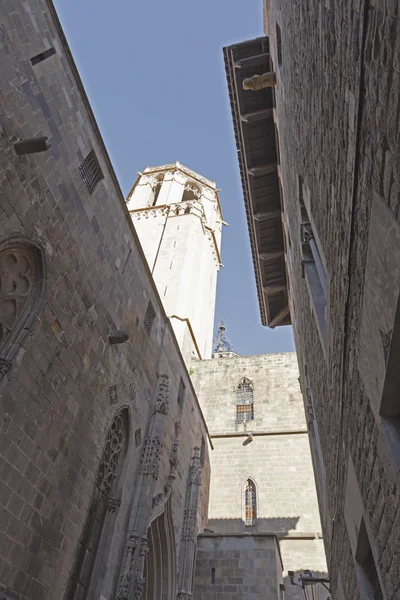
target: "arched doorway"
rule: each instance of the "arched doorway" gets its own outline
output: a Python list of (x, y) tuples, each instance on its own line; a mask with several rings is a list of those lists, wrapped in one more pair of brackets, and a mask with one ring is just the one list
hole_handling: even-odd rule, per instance
[(175, 544), (172, 520), (170, 500), (166, 504), (164, 512), (151, 523), (147, 533), (149, 550), (145, 564), (144, 574), (145, 582), (144, 600), (175, 600), (176, 594), (176, 563)]

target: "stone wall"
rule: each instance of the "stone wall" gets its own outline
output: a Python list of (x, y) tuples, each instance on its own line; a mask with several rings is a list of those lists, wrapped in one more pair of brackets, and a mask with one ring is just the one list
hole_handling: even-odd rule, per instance
[(195, 596), (196, 600), (230, 600), (234, 598), (246, 598), (246, 600), (257, 600), (262, 597), (274, 600), (280, 600), (279, 582), (282, 582), (281, 574), (282, 568), (277, 541), (273, 535), (256, 537), (252, 536), (213, 537), (206, 535), (201, 535), (198, 540)]
[[(399, 437), (389, 417), (398, 417), (397, 384), (398, 347), (397, 310), (399, 296), (398, 277), (400, 177), (399, 163), (400, 27), (398, 2), (382, 3), (373, 1), (337, 2), (266, 0), (266, 28), (277, 78), (276, 92), (276, 120), (279, 134), (280, 162), (288, 253), (288, 267), (292, 299), (292, 317), (304, 396), (312, 396), (321, 449), (320, 456), (325, 474), (324, 508), (323, 528), (334, 592), (350, 600), (362, 599), (370, 586), (373, 568), (365, 568), (362, 550), (370, 547), (376, 570), (373, 586), (379, 586), (388, 600), (399, 596), (399, 546), (400, 492), (398, 483)], [(326, 344), (321, 343), (307, 283), (303, 277), (300, 200), (305, 204), (327, 280), (326, 295)], [(363, 520), (366, 532), (365, 539), (352, 539), (347, 529), (351, 520), (345, 498), (349, 464), (354, 465), (355, 477), (354, 490), (359, 490), (357, 521)], [(313, 443), (314, 458), (320, 452)]]
[[(209, 516), (206, 533), (207, 543), (201, 536), (199, 550), (206, 544), (207, 578), (212, 560), (212, 545), (207, 536), (219, 536), (221, 546), (214, 558), (218, 561), (225, 544), (233, 543), (238, 556), (243, 548), (243, 560), (247, 561), (251, 553), (246, 540), (253, 537), (261, 543), (259, 535), (276, 535), (282, 548), (283, 572), (287, 598), (295, 598), (296, 588), (290, 585), (286, 572), (293, 570), (298, 574), (305, 569), (327, 574), (305, 414), (299, 385), (297, 361), (294, 353), (243, 357), (237, 356), (194, 362), (192, 378), (209, 428), (214, 448), (210, 455), (211, 471)], [(253, 386), (254, 418), (245, 424), (236, 421), (236, 388), (245, 376)], [(255, 483), (257, 516), (253, 525), (247, 526), (245, 522), (245, 488), (249, 478)], [(205, 567), (198, 562), (196, 570), (196, 599), (205, 584), (199, 571)], [(229, 586), (229, 577), (236, 578), (232, 569), (225, 584)], [(259, 590), (254, 597), (263, 598)], [(270, 577), (265, 570), (264, 577)], [(214, 593), (211, 586), (208, 593)]]
[[(152, 495), (164, 494), (174, 456), (175, 422), (181, 425), (171, 503), (175, 550), (178, 557), (184, 504), (193, 449), (207, 439), (206, 427), (169, 321), (163, 310), (106, 151), (51, 2), (44, 0), (15, 1), (1, 4), (0, 186), (1, 340), (1, 424), (0, 493), (1, 499), (0, 584), (21, 598), (62, 599), (74, 561), (110, 423), (118, 410), (127, 407), (129, 444), (114, 508), (118, 509), (114, 526), (109, 533), (109, 554), (103, 558), (98, 582), (104, 598), (114, 597), (132, 508), (141, 456), (153, 414), (162, 413), (162, 447), (154, 486), (143, 501), (148, 515), (152, 512)], [(12, 146), (17, 140), (46, 135), (52, 147), (43, 153), (18, 156)], [(202, 531), (207, 511), (209, 470), (208, 443), (204, 444), (203, 483), (200, 494), (198, 528)], [(93, 149), (103, 176), (93, 191), (81, 164)], [(112, 345), (108, 336), (116, 330), (126, 330), (130, 338), (124, 344)], [(168, 403), (158, 407), (160, 381), (166, 382)], [(185, 402), (177, 403), (181, 377), (186, 389)], [(155, 312), (152, 327), (146, 317), (150, 301)], [(16, 307), (26, 307), (26, 312), (18, 313)]]

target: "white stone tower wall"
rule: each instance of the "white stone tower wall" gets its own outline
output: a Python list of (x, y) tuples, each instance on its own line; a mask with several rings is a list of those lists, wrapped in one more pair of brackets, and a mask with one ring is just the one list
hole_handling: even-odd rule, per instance
[[(180, 165), (173, 165), (155, 170), (146, 170), (139, 178), (128, 199), (128, 206), (165, 309), (168, 316), (177, 316), (172, 321), (181, 351), (188, 356), (188, 336), (192, 339), (192, 350), (189, 354), (206, 358), (211, 356), (217, 277), (220, 264), (220, 254), (222, 218), (215, 184), (201, 177)], [(198, 195), (187, 201), (184, 194), (188, 184), (198, 191)], [(159, 180), (163, 180), (154, 206), (154, 191)], [(194, 340), (189, 328), (188, 319), (194, 335)], [(185, 213), (185, 208), (190, 208), (190, 213)]]

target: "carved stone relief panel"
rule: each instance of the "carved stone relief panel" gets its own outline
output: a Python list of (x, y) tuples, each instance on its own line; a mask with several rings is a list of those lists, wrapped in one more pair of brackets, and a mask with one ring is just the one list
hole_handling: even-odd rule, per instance
[(0, 379), (9, 369), (22, 340), (26, 335), (39, 309), (45, 290), (45, 268), (43, 251), (31, 241), (20, 238), (11, 238), (0, 244)]

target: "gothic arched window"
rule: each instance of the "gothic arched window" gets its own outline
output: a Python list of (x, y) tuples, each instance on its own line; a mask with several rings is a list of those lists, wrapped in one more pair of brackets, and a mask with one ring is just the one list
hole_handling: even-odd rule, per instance
[(10, 368), (13, 359), (39, 310), (45, 291), (45, 269), (44, 256), (41, 248), (29, 240), (17, 237), (8, 239), (0, 245), (0, 380)]
[(248, 526), (254, 525), (257, 517), (256, 491), (254, 482), (248, 478), (245, 491), (245, 525)]
[(201, 195), (201, 191), (199, 187), (195, 184), (191, 182), (187, 182), (184, 188), (183, 196), (182, 197), (182, 201), (195, 201), (199, 199)]
[(153, 195), (152, 206), (155, 206), (157, 202), (158, 198), (161, 188), (164, 178), (164, 175), (159, 175), (161, 176), (158, 176), (155, 184), (153, 188)]
[(78, 546), (74, 564), (66, 594), (66, 600), (87, 600), (98, 596), (95, 589), (101, 574), (101, 561), (106, 558), (110, 535), (108, 540), (104, 539), (104, 532), (111, 533), (119, 505), (118, 496), (124, 460), (127, 452), (128, 440), (128, 411), (124, 409), (116, 414), (111, 424), (96, 477), (93, 493), (86, 520)]
[(245, 377), (239, 382), (236, 391), (236, 422), (246, 422), (254, 419), (253, 387), (251, 381)]

